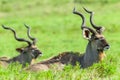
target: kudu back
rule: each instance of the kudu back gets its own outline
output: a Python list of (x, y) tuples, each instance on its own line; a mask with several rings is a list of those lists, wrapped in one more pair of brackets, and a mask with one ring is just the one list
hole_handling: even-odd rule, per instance
[(26, 64), (31, 64), (32, 60), (37, 58), (38, 56), (42, 54), (42, 52), (37, 48), (36, 43), (36, 38), (33, 38), (30, 34), (30, 27), (26, 25), (25, 26), (27, 29), (27, 36), (28, 36), (31, 41), (32, 39), (32, 42), (28, 40), (22, 38), (18, 38), (14, 29), (7, 27), (3, 25), (2, 26), (3, 28), (7, 30), (9, 30), (13, 32), (14, 36), (15, 39), (20, 42), (26, 42), (28, 45), (25, 47), (20, 48), (16, 48), (17, 52), (21, 53), (19, 55), (12, 58), (8, 59), (5, 57), (1, 57), (0, 59), (0, 63), (3, 64), (7, 64), (15, 62), (20, 62), (18, 63), (22, 64), (23, 68)]
[(64, 69), (64, 65), (69, 64), (74, 65), (72, 66), (76, 65), (77, 61), (80, 64), (81, 68), (86, 68), (92, 65), (94, 65), (92, 64), (100, 61), (104, 58), (104, 55), (105, 57), (104, 50), (110, 49), (109, 48), (110, 46), (109, 45), (105, 38), (102, 34), (103, 30), (103, 27), (99, 26), (96, 26), (93, 22), (92, 18), (93, 16), (93, 12), (90, 11), (84, 8), (85, 11), (90, 14), (90, 22), (92, 26), (95, 29), (90, 28), (86, 26), (86, 21), (84, 15), (79, 12), (76, 11), (74, 7), (73, 12), (73, 13), (81, 17), (82, 19), (82, 23), (81, 28), (83, 33), (83, 37), (87, 40), (88, 40), (88, 44), (87, 44), (85, 53), (80, 55), (80, 53), (76, 52), (64, 52), (56, 56), (44, 61), (42, 61), (36, 64), (31, 65), (27, 70), (36, 71), (42, 70), (46, 70), (52, 67), (50, 66), (54, 64), (58, 65), (57, 67), (62, 69), (63, 67)]

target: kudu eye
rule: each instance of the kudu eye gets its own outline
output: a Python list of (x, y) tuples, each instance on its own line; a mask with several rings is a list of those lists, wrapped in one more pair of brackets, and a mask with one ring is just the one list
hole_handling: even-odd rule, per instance
[(96, 37), (93, 39), (97, 40), (100, 39)]
[(33, 53), (35, 50), (32, 50)]

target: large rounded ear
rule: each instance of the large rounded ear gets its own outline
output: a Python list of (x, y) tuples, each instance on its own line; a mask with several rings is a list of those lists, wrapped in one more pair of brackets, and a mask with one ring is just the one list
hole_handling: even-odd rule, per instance
[(101, 30), (101, 34), (105, 29), (105, 27), (101, 27), (100, 32)]
[(91, 34), (92, 35), (89, 29), (85, 28), (83, 28), (83, 37), (88, 40), (92, 39), (91, 38)]
[(25, 50), (22, 48), (16, 48), (16, 50), (17, 52), (21, 53)]

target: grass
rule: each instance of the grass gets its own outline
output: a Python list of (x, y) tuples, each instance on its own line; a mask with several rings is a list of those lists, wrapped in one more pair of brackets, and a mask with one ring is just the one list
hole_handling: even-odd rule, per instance
[[(81, 29), (80, 31), (81, 20), (82, 19), (71, 13), (74, 6), (74, 4), (72, 0), (66, 0), (62, 1), (56, 0), (55, 1), (51, 0), (45, 0), (41, 1), (37, 0), (31, 1), (33, 0), (10, 0), (12, 1), (6, 0), (1, 0), (0, 3), (0, 25), (5, 24), (3, 25), (9, 26), (15, 29), (17, 33), (20, 37), (27, 38), (26, 33), (26, 29), (23, 24), (25, 23), (31, 26), (32, 29), (30, 33), (38, 39), (37, 45), (39, 49), (43, 52), (43, 56), (36, 60), (38, 62), (42, 60), (58, 54), (61, 52), (68, 51), (78, 51), (82, 53), (84, 52), (88, 41), (83, 39)], [(105, 26), (106, 30), (105, 30), (104, 34), (107, 40), (110, 44), (111, 46), (110, 50), (105, 52), (107, 56), (105, 59), (102, 63), (95, 64), (89, 68), (85, 69), (81, 69), (77, 66), (73, 68), (70, 65), (65, 67), (65, 70), (61, 71), (52, 70), (46, 71), (36, 72), (38, 73), (32, 72), (27, 72), (23, 70), (21, 70), (21, 66), (20, 65), (12, 64), (7, 68), (0, 67), (0, 80), (91, 80), (119, 80), (120, 78), (120, 57), (119, 59), (120, 53), (120, 48), (119, 50), (120, 44), (120, 39), (119, 35), (120, 29), (119, 30), (120, 22), (119, 24), (120, 18), (119, 20), (120, 12), (119, 14), (120, 5), (120, 1), (115, 0), (115, 2), (111, 2), (113, 1), (111, 0), (107, 3), (103, 5), (99, 2), (87, 3), (83, 3), (82, 5), (76, 2), (76, 6), (77, 10), (81, 11), (86, 16), (87, 20), (87, 25), (90, 26), (89, 21), (89, 15), (83, 10), (81, 6), (83, 6), (95, 12), (94, 20), (96, 24), (100, 25)], [(12, 57), (18, 55), (18, 54), (15, 50), (15, 48), (25, 46), (27, 44), (18, 42), (13, 38), (13, 34), (9, 31), (4, 30), (1, 26), (0, 29), (0, 37), (1, 35), (0, 42), (1, 46), (0, 47), (0, 56), (7, 56)]]

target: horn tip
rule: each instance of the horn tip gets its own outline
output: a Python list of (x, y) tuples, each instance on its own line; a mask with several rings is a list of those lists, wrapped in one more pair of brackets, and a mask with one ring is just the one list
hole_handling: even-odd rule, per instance
[(0, 26), (5, 27), (3, 24)]
[(24, 25), (25, 26), (26, 26), (25, 22)]
[(74, 13), (76, 9), (74, 5), (73, 12)]
[(81, 7), (85, 10), (87, 9), (85, 7)]
[(29, 26), (25, 24), (23, 25), (27, 28), (29, 28)]
[(93, 12), (89, 10), (84, 7), (83, 8), (84, 10), (89, 13), (93, 13)]
[(5, 29), (7, 29), (7, 27), (5, 27), (2, 23), (2, 27)]

